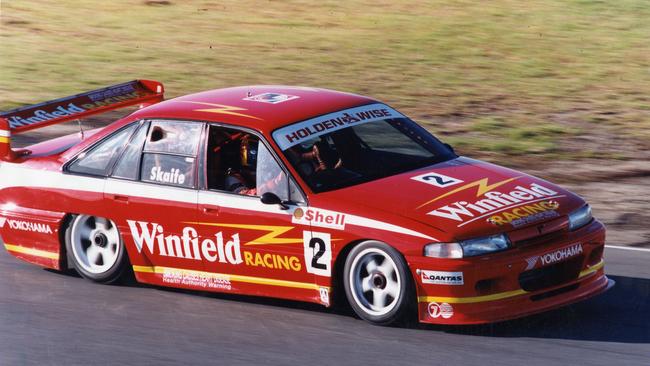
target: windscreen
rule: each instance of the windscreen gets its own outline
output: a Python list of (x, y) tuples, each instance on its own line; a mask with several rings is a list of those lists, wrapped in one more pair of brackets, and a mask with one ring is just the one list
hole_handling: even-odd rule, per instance
[(420, 126), (393, 109), (382, 104), (372, 104), (339, 111), (284, 127), (275, 131), (273, 137), (291, 163), (314, 192), (322, 192), (355, 185), (412, 170), (454, 158), (455, 154), (448, 148)]

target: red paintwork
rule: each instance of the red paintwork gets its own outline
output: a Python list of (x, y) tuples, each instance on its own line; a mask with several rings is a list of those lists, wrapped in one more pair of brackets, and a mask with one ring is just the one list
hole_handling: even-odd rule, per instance
[[(355, 243), (370, 239), (386, 242), (402, 253), (410, 267), (419, 300), (419, 317), (422, 322), (453, 324), (491, 322), (523, 316), (568, 304), (604, 291), (609, 284), (601, 265), (605, 229), (597, 220), (573, 233), (567, 230), (566, 215), (585, 204), (581, 198), (553, 184), (525, 174), (491, 164), (466, 158), (459, 158), (434, 166), (326, 193), (314, 194), (278, 151), (287, 168), (307, 195), (309, 206), (346, 214), (345, 230), (292, 223), (290, 215), (247, 210), (243, 205), (259, 203), (258, 198), (211, 192), (183, 190), (183, 194), (196, 195), (196, 201), (180, 203), (173, 187), (155, 197), (129, 196), (126, 203), (108, 189), (137, 183), (87, 177), (81, 185), (79, 177), (61, 173), (62, 165), (85, 149), (124, 125), (137, 120), (160, 118), (224, 123), (256, 130), (277, 150), (271, 134), (276, 128), (330, 112), (376, 102), (366, 97), (320, 89), (277, 86), (250, 86), (209, 91), (168, 100), (139, 110), (101, 130), (86, 134), (86, 138), (63, 152), (51, 155), (46, 153), (77, 143), (77, 135), (49, 141), (29, 148), (35, 153), (46, 156), (15, 158), (12, 163), (0, 163), (0, 167), (22, 168), (41, 172), (48, 183), (60, 179), (71, 184), (49, 189), (36, 182), (0, 189), (0, 217), (50, 225), (53, 233), (47, 234), (10, 229), (6, 224), (0, 231), (6, 243), (56, 254), (58, 259), (45, 259), (41, 256), (8, 250), (19, 258), (46, 267), (60, 269), (67, 267), (65, 248), (60, 238), (69, 214), (86, 214), (107, 217), (117, 223), (139, 281), (164, 286), (267, 296), (328, 304), (320, 298), (319, 287), (331, 288), (330, 292), (342, 290), (336, 280), (344, 260), (338, 255)], [(505, 193), (534, 184), (553, 192), (553, 198), (541, 197), (535, 202), (552, 200), (557, 217), (547, 219), (548, 227), (539, 230), (559, 230), (550, 236), (535, 241), (539, 234), (537, 227), (542, 221), (516, 228), (509, 225), (496, 225), (485, 220), (492, 215), (466, 223), (426, 213), (461, 201), (471, 203), (483, 198), (488, 191)], [(201, 239), (212, 238), (221, 231), (225, 243), (238, 233), (243, 263), (237, 264), (164, 256), (137, 248), (127, 220), (155, 223), (164, 227), (165, 234), (181, 235), (186, 226), (196, 229)], [(552, 287), (504, 298), (501, 294), (521, 290), (517, 276), (526, 270), (526, 259), (578, 243), (583, 246), (577, 269), (583, 271), (599, 267), (581, 278)], [(504, 252), (464, 259), (436, 259), (423, 256), (423, 246), (434, 241), (447, 242), (494, 234), (507, 231), (512, 240), (522, 244)], [(303, 250), (303, 235), (321, 235), (331, 235), (332, 277), (308, 273)], [(141, 269), (153, 266), (231, 275), (230, 286), (210, 288), (207, 282), (186, 277), (185, 283), (175, 283), (161, 274)], [(420, 270), (464, 272), (464, 285), (423, 284), (419, 274)], [(464, 181), (443, 189), (410, 178), (432, 171)], [(430, 316), (427, 308), (431, 298), (449, 298), (454, 314), (448, 318)], [(271, 104), (242, 100), (248, 96), (267, 92), (280, 93), (300, 97), (283, 103)], [(431, 239), (385, 230), (381, 225), (369, 226), (360, 221), (354, 222), (351, 215), (391, 224), (423, 234)], [(575, 284), (579, 286), (557, 295), (535, 301), (530, 299)], [(295, 265), (289, 269), (265, 268), (279, 259)], [(218, 202), (235, 198), (241, 201), (243, 206), (223, 207)], [(276, 235), (262, 236), (270, 231), (259, 226), (285, 227)], [(494, 280), (489, 288), (480, 288), (475, 285), (481, 280)], [(471, 183), (475, 184), (445, 197), (440, 196)], [(152, 184), (138, 183), (144, 193)], [(94, 181), (98, 191), (90, 191)], [(276, 238), (285, 239), (279, 243), (272, 243)], [(437, 201), (422, 205), (438, 196)], [(491, 190), (479, 192), (490, 185)]]

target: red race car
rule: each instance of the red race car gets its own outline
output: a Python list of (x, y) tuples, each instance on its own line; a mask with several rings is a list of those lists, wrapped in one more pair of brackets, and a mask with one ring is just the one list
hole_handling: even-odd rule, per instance
[[(250, 86), (209, 91), (163, 101), (163, 86), (155, 81), (140, 80), (0, 113), (0, 231), (7, 251), (22, 260), (57, 270), (75, 269), (83, 278), (110, 284), (132, 270), (137, 281), (161, 286), (282, 298), (331, 305), (335, 299), (346, 299), (359, 317), (376, 324), (391, 324), (416, 314), (425, 323), (462, 324), (493, 322), (520, 317), (563, 306), (602, 293), (614, 284), (604, 274), (603, 254), (605, 229), (581, 198), (549, 182), (499, 166), (456, 155), (452, 149), (395, 109), (368, 97), (316, 88), (277, 86)], [(12, 135), (42, 127), (136, 104), (140, 109), (105, 128), (46, 141), (21, 150), (11, 148)]]

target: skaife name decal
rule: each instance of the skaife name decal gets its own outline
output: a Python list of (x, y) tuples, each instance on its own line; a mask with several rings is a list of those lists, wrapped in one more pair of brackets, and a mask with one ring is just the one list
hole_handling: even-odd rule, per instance
[(482, 199), (473, 202), (459, 201), (453, 203), (428, 212), (428, 214), (462, 223), (469, 219), (501, 210), (513, 206), (517, 204), (542, 198), (551, 197), (559, 194), (555, 191), (536, 183), (532, 183), (529, 187), (518, 186), (509, 193), (502, 193), (498, 191), (489, 191), (484, 194)]

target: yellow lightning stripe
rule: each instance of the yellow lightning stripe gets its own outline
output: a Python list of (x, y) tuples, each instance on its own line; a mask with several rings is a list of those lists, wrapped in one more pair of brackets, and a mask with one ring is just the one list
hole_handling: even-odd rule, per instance
[(280, 236), (294, 228), (291, 226), (281, 226), (259, 225), (241, 224), (219, 223), (193, 222), (184, 222), (188, 224), (233, 228), (251, 230), (268, 231), (264, 235), (246, 243), (245, 245), (291, 244), (299, 243), (303, 243), (303, 238), (280, 238)]
[(321, 286), (313, 283), (307, 283), (258, 277), (230, 274), (224, 274), (175, 268), (155, 266), (139, 266), (133, 265), (133, 271), (140, 273), (165, 274), (167, 272), (176, 272), (189, 275), (200, 276), (211, 278), (226, 279), (230, 281), (264, 285), (265, 285), (314, 290), (318, 291), (322, 288), (330, 289), (330, 287)]
[(0, 137), (0, 143), (9, 143), (10, 141), (11, 140), (7, 137)]
[(488, 178), (484, 178), (480, 180), (472, 182), (463, 186), (457, 188), (435, 198), (424, 203), (417, 207), (417, 209), (421, 208), (431, 203), (459, 192), (473, 187), (477, 187), (477, 197), (478, 197), (491, 190), (508, 183), (521, 177), (513, 177), (500, 182), (488, 185)]
[(11, 252), (24, 254), (55, 260), (59, 260), (59, 253), (55, 252), (51, 252), (42, 250), (15, 245), (8, 244), (4, 244), (6, 250)]
[(247, 109), (239, 107), (218, 104), (202, 102), (188, 101), (183, 101), (181, 102), (209, 106), (214, 108), (197, 109), (194, 111), (222, 114), (237, 116), (255, 119), (259, 120), (263, 120), (263, 119), (253, 116), (241, 113), (237, 113), (237, 111), (247, 111)]

